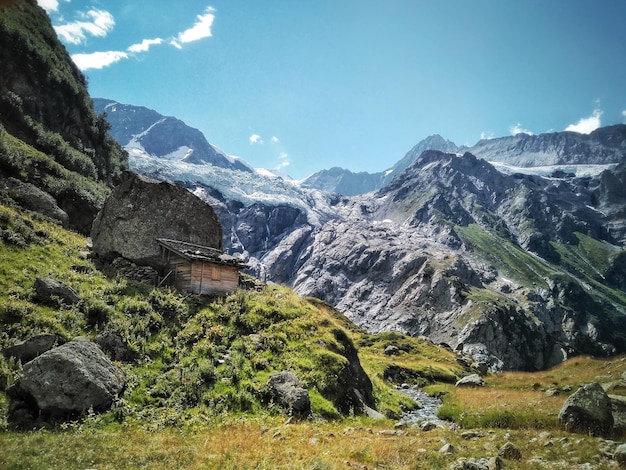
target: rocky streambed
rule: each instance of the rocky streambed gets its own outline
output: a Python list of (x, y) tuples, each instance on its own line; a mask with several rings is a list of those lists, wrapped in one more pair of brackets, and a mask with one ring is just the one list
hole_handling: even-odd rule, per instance
[(436, 414), (438, 409), (442, 404), (442, 400), (427, 394), (418, 388), (406, 388), (400, 387), (398, 391), (408, 396), (422, 405), (421, 408), (405, 412), (401, 417), (399, 423), (405, 425), (416, 426), (443, 427), (447, 428), (451, 427), (452, 423), (438, 418)]

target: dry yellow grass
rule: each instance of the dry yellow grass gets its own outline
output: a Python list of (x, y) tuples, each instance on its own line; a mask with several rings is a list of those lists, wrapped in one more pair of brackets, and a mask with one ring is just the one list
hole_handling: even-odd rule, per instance
[[(478, 458), (495, 456), (505, 442), (512, 441), (522, 452), (522, 461), (505, 461), (506, 469), (538, 469), (537, 459), (541, 459), (550, 468), (563, 468), (590, 461), (597, 469), (613, 468), (610, 462), (599, 457), (599, 451), (603, 443), (597, 439), (554, 431), (552, 435), (541, 435), (537, 430), (478, 430), (479, 437), (464, 440), (460, 431), (438, 429), (426, 432), (413, 428), (397, 431), (393, 430), (390, 422), (363, 426), (361, 422), (327, 423), (304, 422), (289, 424), (274, 420), (264, 424), (255, 419), (225, 424), (216, 424), (207, 429), (179, 431), (171, 429), (154, 433), (139, 429), (111, 432), (91, 431), (12, 433), (0, 433), (0, 467), (43, 469), (59, 468), (134, 469), (337, 469), (345, 468), (372, 469), (445, 469), (460, 457)], [(447, 442), (456, 450), (449, 455), (438, 451)]]

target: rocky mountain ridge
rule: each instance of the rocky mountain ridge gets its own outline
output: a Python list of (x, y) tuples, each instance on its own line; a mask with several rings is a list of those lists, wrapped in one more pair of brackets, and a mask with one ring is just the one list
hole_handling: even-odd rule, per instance
[[(624, 289), (623, 246), (626, 237), (624, 227), (623, 165), (612, 167), (597, 176), (576, 177), (566, 171), (546, 177), (513, 172), (508, 174), (470, 153), (423, 151), (428, 145), (452, 148), (453, 144), (438, 136), (417, 145), (395, 166), (400, 173), (376, 193), (347, 197), (297, 186), (294, 182), (243, 172), (143, 156), (129, 159), (132, 168), (151, 177), (178, 180), (214, 207), (224, 229), (223, 245), (230, 253), (242, 256), (259, 279), (291, 285), (299, 294), (321, 298), (370, 331), (395, 330), (449, 344), (488, 362), (494, 368), (541, 370), (576, 354), (606, 355), (625, 350), (623, 293)], [(620, 142), (621, 125), (599, 133), (603, 142)]]
[(438, 150), (449, 153), (470, 153), (495, 165), (502, 171), (513, 173), (517, 172), (546, 175), (565, 173), (578, 176), (599, 174), (603, 170), (622, 162), (626, 153), (626, 125), (619, 124), (598, 129), (587, 135), (568, 131), (531, 135), (522, 133), (510, 136), (481, 140), (472, 146), (458, 146), (438, 135), (427, 137), (411, 149), (400, 161), (384, 172), (371, 174), (367, 173), (358, 173), (360, 185), (348, 184), (354, 177), (351, 171), (339, 168), (317, 172), (303, 181), (303, 186), (346, 195), (356, 195), (379, 189), (390, 183), (394, 177), (405, 169), (426, 150)]
[(180, 120), (173, 117), (166, 117), (153, 110), (144, 107), (121, 104), (117, 102), (100, 98), (94, 98), (94, 107), (97, 112), (106, 115), (106, 119), (111, 125), (111, 134), (131, 155), (148, 155), (166, 159), (194, 164), (209, 164), (217, 167), (249, 172), (254, 170), (244, 161), (229, 156), (208, 142), (202, 133), (198, 130), (190, 127)]

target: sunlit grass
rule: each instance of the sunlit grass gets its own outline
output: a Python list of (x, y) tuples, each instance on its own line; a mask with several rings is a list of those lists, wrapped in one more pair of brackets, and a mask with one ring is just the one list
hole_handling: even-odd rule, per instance
[[(597, 458), (600, 444), (597, 439), (584, 436), (574, 436), (555, 430), (543, 435), (535, 430), (497, 430), (479, 432), (479, 437), (469, 440), (463, 439), (458, 431), (440, 429), (424, 432), (414, 427), (395, 432), (389, 423), (378, 424), (361, 420), (348, 419), (340, 423), (297, 422), (287, 425), (283, 419), (274, 418), (265, 420), (224, 420), (201, 429), (187, 430), (170, 429), (153, 434), (137, 427), (113, 432), (72, 429), (64, 432), (37, 431), (28, 433), (0, 433), (0, 467), (5, 468), (48, 469), (52, 468), (145, 469), (337, 469), (343, 468), (446, 469), (460, 456), (475, 458), (495, 456), (505, 442), (512, 441), (522, 451), (523, 461), (505, 461), (505, 469), (530, 469), (538, 467), (527, 461), (533, 458), (562, 465), (590, 462), (598, 469), (613, 468), (610, 463)], [(457, 450), (451, 454), (443, 454), (438, 451), (445, 443), (450, 443)]]

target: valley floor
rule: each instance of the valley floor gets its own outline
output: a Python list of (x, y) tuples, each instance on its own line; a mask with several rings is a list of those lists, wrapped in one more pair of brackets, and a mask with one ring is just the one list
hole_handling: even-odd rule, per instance
[[(331, 469), (346, 468), (369, 469), (447, 469), (462, 458), (478, 460), (497, 456), (500, 448), (509, 441), (521, 451), (521, 460), (503, 458), (504, 469), (566, 468), (597, 469), (617, 468), (616, 463), (609, 458), (616, 443), (601, 439), (555, 431), (489, 429), (467, 430), (435, 429), (427, 432), (417, 428), (394, 429), (391, 422), (380, 424), (351, 420), (333, 423), (289, 423), (273, 418), (269, 422), (247, 419), (214, 425), (209, 429), (193, 431), (162, 430), (155, 432), (139, 430), (94, 431), (80, 427), (64, 432), (37, 431), (24, 433), (5, 432), (0, 434), (0, 468), (62, 469), (174, 469)], [(442, 452), (442, 447), (449, 442), (453, 452)]]

